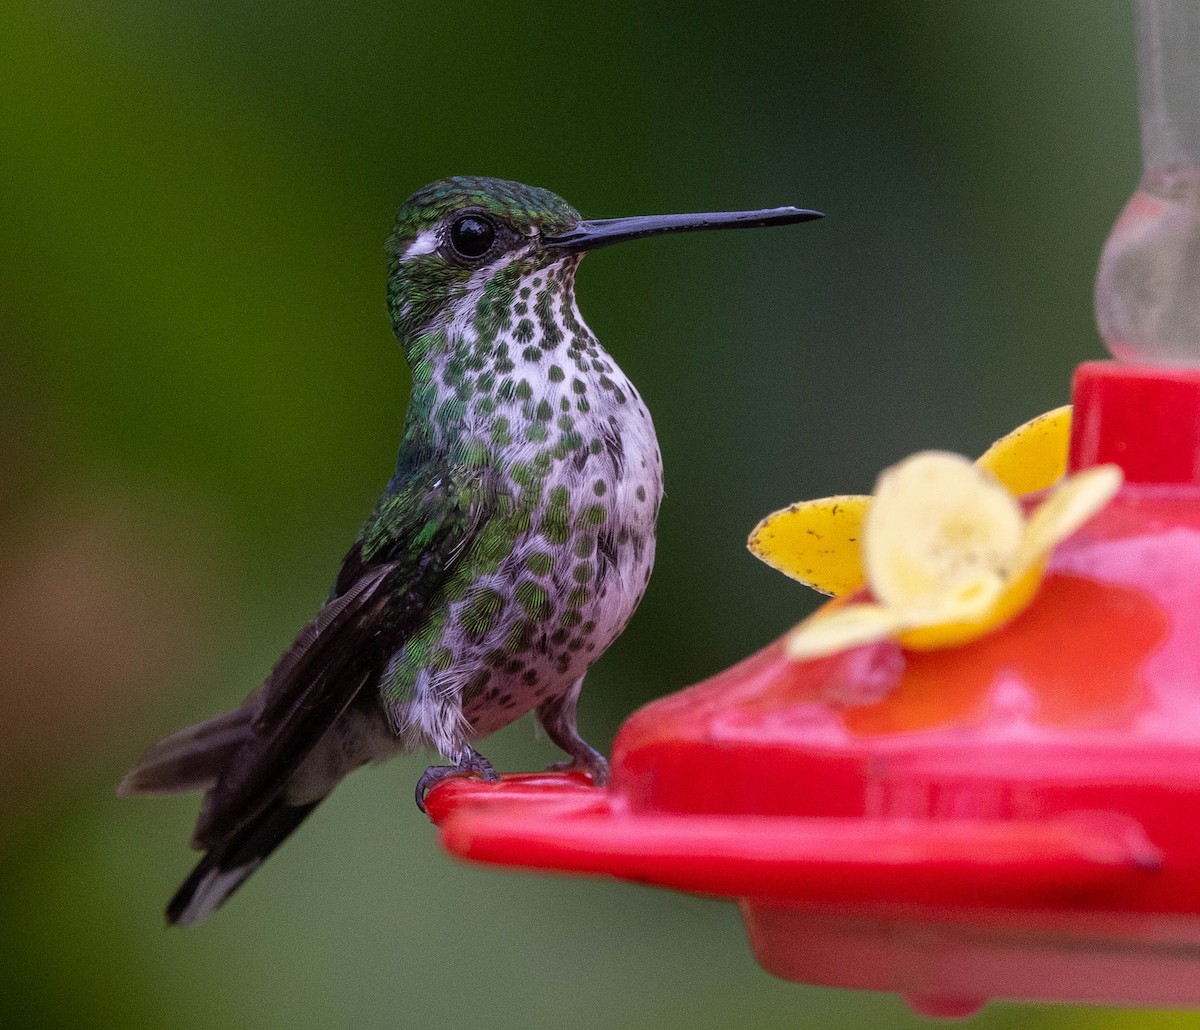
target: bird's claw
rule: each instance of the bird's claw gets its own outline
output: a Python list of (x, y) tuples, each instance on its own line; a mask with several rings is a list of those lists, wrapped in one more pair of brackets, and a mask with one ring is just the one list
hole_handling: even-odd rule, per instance
[(418, 781), (415, 792), (415, 799), (418, 808), (422, 813), (426, 812), (425, 800), (429, 791), (444, 779), (463, 776), (475, 775), (487, 782), (497, 782), (501, 778), (488, 760), (472, 748), (468, 747), (455, 765), (434, 765), (427, 768)]
[(595, 786), (602, 787), (606, 785), (609, 774), (609, 764), (602, 754), (593, 751), (590, 755), (573, 757), (569, 759), (551, 763), (545, 767), (545, 772), (564, 773), (579, 771), (587, 773)]

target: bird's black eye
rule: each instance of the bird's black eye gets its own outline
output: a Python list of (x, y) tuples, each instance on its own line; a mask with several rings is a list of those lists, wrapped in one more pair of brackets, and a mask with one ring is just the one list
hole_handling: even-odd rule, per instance
[(495, 229), (489, 221), (477, 215), (465, 215), (454, 222), (450, 230), (450, 242), (457, 253), (466, 258), (479, 258), (488, 252), (495, 240)]

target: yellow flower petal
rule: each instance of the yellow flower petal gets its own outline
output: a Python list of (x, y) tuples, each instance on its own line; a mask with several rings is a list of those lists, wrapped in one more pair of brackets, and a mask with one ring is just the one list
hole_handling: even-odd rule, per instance
[(864, 563), (873, 594), (884, 605), (906, 614), (931, 608), (944, 609), (944, 598), (985, 575), (1006, 572), (1018, 552), (1025, 522), (1016, 499), (989, 474), (961, 456), (945, 452), (925, 452), (904, 460), (881, 475), (864, 527)]
[(874, 604), (852, 604), (828, 609), (822, 609), (796, 627), (787, 637), (786, 652), (791, 659), (800, 660), (820, 658), (859, 646), (889, 638), (903, 628), (903, 623), (893, 611)]
[(752, 553), (772, 567), (820, 592), (836, 596), (852, 593), (864, 586), (866, 579), (862, 566), (860, 541), (863, 520), (871, 502), (871, 497), (846, 495), (798, 503), (768, 516), (757, 525), (749, 537), (748, 546)]
[(1045, 562), (1038, 562), (1028, 568), (1014, 579), (1003, 582), (1000, 592), (975, 617), (959, 618), (918, 627), (898, 634), (897, 641), (905, 648), (911, 650), (932, 650), (963, 645), (980, 638), (1010, 622), (1030, 604), (1039, 589), (1045, 569)]
[(978, 464), (990, 472), (1013, 493), (1020, 495), (1040, 491), (1059, 481), (1066, 474), (1072, 410), (1069, 404), (1036, 417), (995, 442), (978, 460)]
[(1116, 495), (1123, 481), (1123, 473), (1117, 465), (1102, 465), (1079, 473), (1064, 481), (1030, 516), (1014, 568), (1016, 570), (1045, 556), (1059, 543), (1071, 535), (1099, 511)]

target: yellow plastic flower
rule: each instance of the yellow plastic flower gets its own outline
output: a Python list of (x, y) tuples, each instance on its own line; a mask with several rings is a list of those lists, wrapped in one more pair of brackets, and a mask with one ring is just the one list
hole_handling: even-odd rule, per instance
[[(750, 535), (749, 548), (765, 562), (822, 592), (842, 596), (870, 587), (871, 601), (830, 605), (799, 626), (788, 638), (788, 652), (795, 658), (814, 658), (891, 637), (905, 647), (918, 650), (962, 645), (1002, 626), (1022, 611), (1037, 593), (1052, 549), (1102, 508), (1118, 490), (1123, 477), (1116, 466), (1105, 466), (1065, 479), (1071, 410), (1064, 407), (1033, 419), (997, 442), (976, 462), (945, 452), (927, 452), (908, 459), (881, 475), (874, 497), (841, 496), (800, 503), (765, 518)], [(1052, 493), (1026, 518), (1016, 496), (1055, 487)]]
[[(853, 593), (867, 585), (859, 544), (872, 497), (859, 495), (844, 495), (803, 502), (769, 515), (756, 526), (747, 543), (752, 552), (767, 564), (822, 593), (838, 596)], [(1049, 487), (1065, 476), (1072, 407), (1064, 406), (1027, 422), (993, 444), (977, 462), (1013, 493), (1027, 494)]]
[(1037, 492), (1053, 485), (1064, 477), (1067, 469), (1072, 407), (1067, 405), (1035, 417), (992, 444), (978, 460), (978, 464), (989, 471), (1014, 494), (1022, 495)]
[(1021, 612), (1037, 594), (1051, 550), (1107, 504), (1121, 486), (1122, 474), (1118, 466), (1099, 466), (1063, 480), (1027, 518), (1017, 498), (991, 473), (964, 457), (944, 452), (920, 452), (882, 474), (862, 528), (861, 556), (873, 601), (830, 605), (797, 627), (788, 637), (787, 654), (796, 659), (815, 658), (891, 637), (908, 649), (923, 650), (960, 645), (1001, 627)]

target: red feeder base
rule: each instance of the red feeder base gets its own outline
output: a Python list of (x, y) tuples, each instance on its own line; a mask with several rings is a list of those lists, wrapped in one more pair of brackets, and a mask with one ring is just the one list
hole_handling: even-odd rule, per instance
[(650, 704), (629, 718), (615, 742), (611, 785), (599, 791), (581, 777), (523, 776), (492, 784), (460, 780), (437, 786), (427, 801), (448, 850), (465, 858), (523, 868), (601, 874), (739, 901), (755, 954), (766, 969), (790, 980), (901, 992), (928, 1015), (963, 1015), (991, 998), (1200, 1005), (1200, 375), (1093, 363), (1077, 373), (1072, 466), (1115, 460), (1128, 470), (1126, 486), (1108, 507), (1055, 553), (1044, 585), (1032, 605), (1006, 628), (965, 647), (904, 655), (888, 643), (809, 663), (788, 662), (779, 642), (700, 685)]

